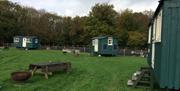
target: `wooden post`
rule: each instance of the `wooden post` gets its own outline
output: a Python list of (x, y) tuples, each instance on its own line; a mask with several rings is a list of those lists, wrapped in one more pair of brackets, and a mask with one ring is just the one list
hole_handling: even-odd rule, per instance
[(71, 71), (71, 63), (67, 63), (67, 71), (66, 69), (67, 73), (68, 75)]
[(48, 79), (48, 66), (46, 66), (45, 69), (45, 78)]
[(151, 91), (154, 91), (154, 82), (153, 71), (154, 70), (150, 69), (150, 77), (151, 75), (150, 80)]
[(35, 66), (31, 73), (32, 77), (37, 69), (37, 66)]

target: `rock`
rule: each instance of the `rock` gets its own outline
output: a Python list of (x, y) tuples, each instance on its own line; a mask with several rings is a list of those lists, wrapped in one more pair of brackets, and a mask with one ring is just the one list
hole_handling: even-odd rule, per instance
[(134, 84), (132, 80), (128, 80), (127, 85), (129, 86), (133, 86)]

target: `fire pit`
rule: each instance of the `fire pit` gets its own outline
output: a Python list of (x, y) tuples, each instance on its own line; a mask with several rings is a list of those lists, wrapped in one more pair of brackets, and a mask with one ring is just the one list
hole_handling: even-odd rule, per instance
[(31, 76), (31, 72), (27, 72), (23, 71), (25, 72), (15, 72), (11, 73), (11, 78), (12, 80), (22, 82), (28, 80)]

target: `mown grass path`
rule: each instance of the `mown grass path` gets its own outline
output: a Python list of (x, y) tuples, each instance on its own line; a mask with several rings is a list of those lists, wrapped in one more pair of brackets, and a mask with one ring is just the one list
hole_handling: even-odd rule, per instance
[[(138, 57), (94, 57), (87, 55), (89, 54), (84, 53), (77, 57), (72, 54), (68, 54), (64, 55), (60, 51), (34, 50), (28, 51), (13, 49), (9, 49), (11, 50), (6, 50), (0, 51), (0, 82), (2, 85), (2, 89), (1, 87), (0, 91), (151, 91), (147, 89), (138, 89), (130, 88), (126, 86), (127, 81), (132, 75), (132, 74), (142, 66), (147, 66), (146, 59)], [(28, 82), (23, 85), (17, 85), (19, 86), (14, 85), (15, 83), (11, 81), (10, 77), (10, 73), (14, 71), (25, 70), (27, 70), (30, 63), (43, 62), (47, 62), (50, 61), (68, 61), (72, 63), (72, 71), (70, 74), (66, 74), (62, 72), (57, 73), (52, 76), (49, 76), (49, 80), (45, 79), (43, 75), (38, 75), (38, 74), (32, 77)]]

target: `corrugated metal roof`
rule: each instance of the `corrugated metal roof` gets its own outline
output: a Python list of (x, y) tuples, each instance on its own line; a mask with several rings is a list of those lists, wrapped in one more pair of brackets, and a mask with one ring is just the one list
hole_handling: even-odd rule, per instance
[(157, 16), (160, 11), (161, 7), (162, 8), (164, 0), (160, 0), (159, 3), (159, 4), (154, 14), (153, 19)]
[(109, 37), (113, 37), (111, 36), (97, 36), (99, 37), (94, 37), (91, 39), (101, 39)]
[(154, 20), (160, 11), (163, 5), (164, 1), (165, 0), (160, 0), (159, 3), (159, 4), (151, 20), (150, 19), (149, 27), (153, 22)]
[(37, 38), (37, 36), (13, 36), (16, 37), (21, 37), (32, 38)]

